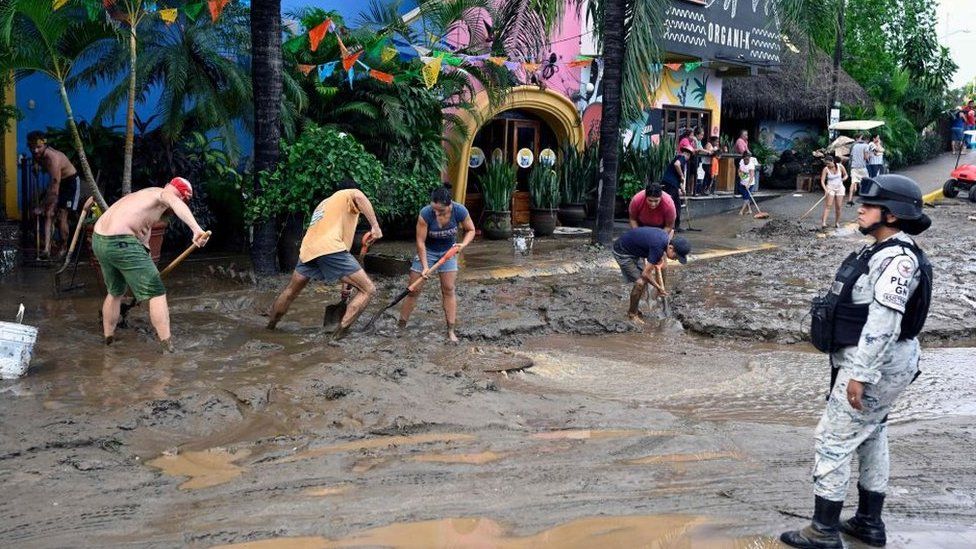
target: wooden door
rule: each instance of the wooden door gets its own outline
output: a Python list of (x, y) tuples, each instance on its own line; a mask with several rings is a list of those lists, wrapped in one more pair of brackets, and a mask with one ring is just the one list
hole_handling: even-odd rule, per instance
[[(531, 120), (510, 120), (509, 157), (511, 162), (516, 165), (517, 181), (516, 191), (513, 195), (512, 212), (512, 223), (516, 225), (529, 223), (531, 203), (528, 185), (529, 172), (538, 160), (540, 136), (541, 130), (539, 121)], [(533, 165), (528, 168), (518, 167), (517, 160), (518, 151), (526, 147), (532, 151), (534, 158)]]

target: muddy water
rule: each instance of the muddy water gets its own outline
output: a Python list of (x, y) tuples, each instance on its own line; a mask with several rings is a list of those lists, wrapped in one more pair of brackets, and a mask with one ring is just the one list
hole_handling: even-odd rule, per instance
[[(556, 336), (526, 346), (526, 354), (532, 358), (535, 367), (518, 375), (518, 380), (560, 390), (587, 393), (607, 398), (635, 400), (709, 419), (732, 419), (779, 423), (813, 424), (819, 419), (827, 389), (829, 367), (825, 356), (809, 347), (785, 346), (770, 344), (740, 344), (682, 336), (644, 334), (585, 339)], [(976, 372), (973, 368), (976, 347), (925, 348), (921, 363), (922, 375), (906, 392), (890, 419), (894, 423), (953, 415), (976, 416)]]

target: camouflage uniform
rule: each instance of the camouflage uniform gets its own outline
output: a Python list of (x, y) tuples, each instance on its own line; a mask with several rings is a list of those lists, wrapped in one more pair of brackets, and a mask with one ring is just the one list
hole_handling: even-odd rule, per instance
[[(843, 501), (846, 496), (850, 475), (850, 464), (854, 451), (858, 452), (860, 468), (859, 484), (867, 490), (883, 493), (887, 490), (889, 463), (886, 418), (899, 395), (912, 381), (918, 370), (920, 347), (916, 338), (898, 342), (902, 319), (909, 296), (916, 290), (920, 281), (919, 260), (911, 250), (900, 246), (891, 246), (876, 253), (869, 261), (869, 272), (858, 279), (853, 288), (852, 299), (853, 304), (869, 304), (868, 318), (856, 347), (846, 347), (831, 354), (831, 363), (840, 370), (815, 434), (814, 490), (816, 495), (831, 501)], [(850, 379), (864, 382), (863, 411), (855, 410), (847, 400), (847, 386)], [(908, 236), (901, 232), (890, 238), (911, 242)]]

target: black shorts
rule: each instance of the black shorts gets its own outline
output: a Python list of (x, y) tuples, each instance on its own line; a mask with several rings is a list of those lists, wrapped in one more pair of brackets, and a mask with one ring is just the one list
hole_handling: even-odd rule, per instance
[(76, 174), (61, 181), (57, 201), (57, 208), (75, 212), (79, 211), (81, 207), (81, 182), (79, 176)]

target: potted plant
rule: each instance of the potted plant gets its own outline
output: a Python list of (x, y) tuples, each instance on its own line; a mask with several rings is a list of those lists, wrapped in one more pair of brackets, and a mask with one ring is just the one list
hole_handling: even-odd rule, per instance
[(538, 164), (529, 175), (529, 187), (531, 203), (530, 225), (534, 231), (536, 236), (549, 236), (555, 231), (557, 220), (556, 214), (560, 200), (560, 191), (557, 173), (550, 167)]
[(513, 165), (505, 162), (491, 161), (486, 167), (485, 171), (479, 179), (479, 184), (485, 203), (485, 219), (483, 227), (483, 232), (486, 238), (496, 240), (509, 238), (512, 234), (511, 211), (511, 201), (516, 185), (516, 171)]
[(561, 182), (561, 196), (562, 202), (558, 211), (558, 217), (562, 225), (574, 227), (582, 226), (586, 217), (585, 202), (593, 184), (596, 166), (595, 161), (595, 146), (585, 151), (579, 151), (573, 144), (566, 142), (561, 146), (562, 160), (559, 169), (559, 178)]

